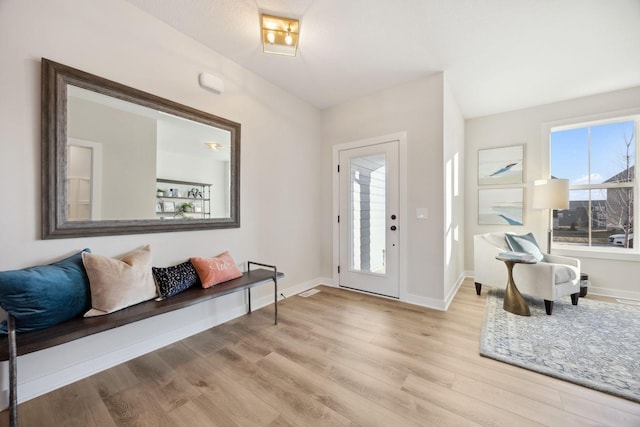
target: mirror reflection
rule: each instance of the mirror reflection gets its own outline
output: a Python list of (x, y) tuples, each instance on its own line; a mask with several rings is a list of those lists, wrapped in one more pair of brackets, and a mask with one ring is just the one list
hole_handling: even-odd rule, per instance
[(240, 124), (43, 58), (42, 71), (42, 239), (104, 235), (231, 228), (240, 227)]
[(70, 85), (67, 88), (67, 209), (69, 221), (106, 220), (229, 218), (230, 152), (231, 133), (226, 130), (207, 125)]

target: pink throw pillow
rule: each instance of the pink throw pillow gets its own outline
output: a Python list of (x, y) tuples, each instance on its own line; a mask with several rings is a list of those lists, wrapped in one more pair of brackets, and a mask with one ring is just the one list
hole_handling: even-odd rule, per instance
[(197, 272), (204, 289), (226, 281), (237, 278), (242, 276), (242, 272), (237, 267), (233, 259), (229, 253), (226, 251), (212, 258), (191, 257), (190, 260)]

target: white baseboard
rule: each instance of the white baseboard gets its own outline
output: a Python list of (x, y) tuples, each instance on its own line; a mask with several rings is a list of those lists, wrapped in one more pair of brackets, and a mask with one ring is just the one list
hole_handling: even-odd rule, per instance
[[(68, 343), (18, 357), (18, 402), (22, 403), (160, 348), (189, 337), (223, 323), (246, 314), (247, 306), (244, 293), (234, 293), (175, 311), (156, 316), (114, 329), (75, 340)], [(319, 278), (278, 290), (278, 295), (291, 296), (321, 284), (329, 284), (330, 280), (323, 278)], [(0, 408), (4, 409), (8, 408), (8, 362), (1, 362), (0, 367)], [(273, 303), (273, 293), (252, 300), (252, 308), (255, 310)]]
[(462, 272), (457, 279), (455, 284), (449, 291), (445, 298), (445, 312), (449, 307), (455, 297), (456, 294), (466, 277), (466, 272)]
[(626, 291), (599, 287), (589, 286), (587, 289), (587, 295), (591, 294), (596, 295), (624, 299), (631, 300), (640, 301), (640, 292)]
[[(23, 364), (21, 359), (32, 355), (25, 355), (18, 359), (18, 402), (21, 403), (100, 372), (135, 358), (216, 326), (246, 313), (246, 307), (235, 307), (229, 310), (204, 319), (153, 337), (149, 339), (139, 340), (135, 343), (64, 368), (44, 376), (25, 382), (20, 382), (20, 368)], [(76, 340), (78, 345), (82, 341), (90, 341), (83, 344), (89, 346), (92, 342), (108, 337), (99, 337), (104, 334), (115, 334), (116, 329), (78, 340)], [(33, 354), (34, 357), (43, 357), (46, 361), (48, 349)], [(59, 350), (67, 345), (64, 344), (55, 348)], [(8, 398), (6, 403), (8, 407)]]
[[(347, 290), (352, 292), (361, 293), (369, 295), (374, 295), (377, 297), (400, 301), (441, 311), (445, 311), (450, 303), (450, 302), (443, 301), (436, 299), (413, 294), (408, 293), (405, 295), (398, 298), (389, 297), (355, 289), (344, 287), (340, 287), (334, 284), (332, 279), (325, 279), (321, 284)], [(464, 275), (461, 275), (458, 281), (450, 293), (452, 301), (457, 290), (464, 279)]]
[(408, 293), (404, 302), (429, 308), (434, 309), (441, 311), (446, 311), (447, 305), (445, 301), (413, 294)]
[[(54, 347), (18, 357), (18, 402), (22, 403), (39, 396), (145, 354), (223, 323), (246, 313), (246, 307), (243, 303), (227, 310), (204, 310), (204, 312), (215, 312), (206, 317), (190, 317), (200, 319), (199, 321), (186, 323), (180, 322), (186, 326), (171, 329), (162, 327), (168, 324), (176, 324), (171, 313), (160, 315)], [(0, 404), (3, 409), (8, 408), (8, 382), (3, 381), (2, 400)], [(33, 376), (27, 374), (40, 364), (51, 365), (49, 372), (37, 373)], [(152, 335), (146, 333), (149, 329), (158, 330), (168, 329), (168, 332)], [(8, 374), (8, 362), (3, 362), (2, 370), (3, 376)], [(71, 359), (70, 364), (65, 363), (66, 356)], [(139, 339), (146, 336), (151, 337), (144, 339)]]
[[(319, 285), (323, 285), (334, 286), (326, 281), (331, 281), (330, 279), (322, 278), (317, 278), (299, 284), (292, 287), (288, 287), (281, 292), (279, 289), (278, 293), (279, 301), (282, 300), (281, 294), (288, 298), (289, 297), (300, 293)], [(254, 301), (252, 298), (252, 308), (257, 309), (272, 304), (273, 300), (272, 296), (265, 296)]]
[(332, 278), (321, 277), (316, 280), (320, 281), (316, 284), (319, 285), (324, 285), (337, 288), (338, 286)]
[(440, 300), (433, 298), (426, 297), (408, 293), (405, 302), (418, 305), (425, 307), (442, 311), (447, 311), (456, 294), (466, 277), (466, 272), (462, 272), (456, 280), (455, 284), (450, 288), (444, 300)]

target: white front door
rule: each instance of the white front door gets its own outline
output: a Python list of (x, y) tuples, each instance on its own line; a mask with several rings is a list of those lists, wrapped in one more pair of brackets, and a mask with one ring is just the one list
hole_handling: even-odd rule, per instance
[(398, 140), (361, 147), (339, 150), (339, 286), (399, 298), (399, 266), (399, 234), (400, 220), (399, 215)]

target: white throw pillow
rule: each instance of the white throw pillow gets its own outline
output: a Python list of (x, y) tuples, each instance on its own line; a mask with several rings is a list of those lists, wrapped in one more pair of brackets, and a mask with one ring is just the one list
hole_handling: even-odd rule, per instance
[(89, 278), (92, 308), (83, 316), (90, 317), (103, 315), (114, 312), (135, 304), (155, 298), (157, 294), (156, 288), (152, 273), (151, 251), (149, 244), (143, 248), (130, 252), (119, 259), (83, 252), (83, 262)]

